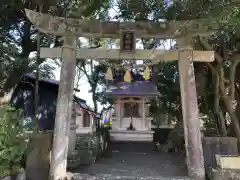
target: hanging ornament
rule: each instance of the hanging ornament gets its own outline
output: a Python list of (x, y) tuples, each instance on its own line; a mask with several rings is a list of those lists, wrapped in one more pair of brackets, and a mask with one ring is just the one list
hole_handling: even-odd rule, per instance
[(113, 81), (114, 79), (113, 78), (113, 74), (111, 69), (110, 66), (107, 70), (106, 75), (106, 80), (108, 80)]
[(144, 72), (143, 76), (145, 80), (149, 80), (150, 78), (150, 71), (148, 66), (147, 66), (144, 71)]
[(131, 79), (131, 74), (128, 69), (125, 73), (124, 78), (124, 82), (131, 82), (132, 78)]

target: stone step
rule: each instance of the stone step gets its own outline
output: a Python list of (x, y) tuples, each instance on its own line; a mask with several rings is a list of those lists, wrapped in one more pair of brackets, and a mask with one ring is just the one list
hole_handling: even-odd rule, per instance
[(70, 168), (76, 168), (80, 165), (89, 165), (94, 163), (96, 159), (96, 156), (94, 156), (92, 151), (90, 150), (75, 150), (72, 154), (68, 156), (68, 162), (67, 167)]
[(79, 150), (84, 150), (91, 149), (92, 141), (92, 140), (94, 137), (94, 136), (90, 134), (87, 134), (83, 135), (77, 135), (76, 144), (76, 149)]
[(109, 145), (109, 149), (107, 149), (112, 151), (129, 152), (135, 152), (146, 153), (153, 152), (154, 150), (154, 143), (152, 142), (110, 142)]
[(143, 177), (123, 176), (116, 176), (104, 174), (98, 175), (94, 175), (84, 174), (74, 173), (72, 177), (72, 180), (119, 180), (117, 179), (122, 180), (193, 180), (192, 178), (188, 177), (180, 177), (176, 176), (168, 177), (159, 176), (157, 177), (153, 176)]

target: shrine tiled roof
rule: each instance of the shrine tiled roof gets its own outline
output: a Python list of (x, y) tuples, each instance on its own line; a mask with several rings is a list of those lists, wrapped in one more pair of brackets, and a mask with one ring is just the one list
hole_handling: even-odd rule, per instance
[[(39, 81), (49, 83), (47, 84), (57, 85), (58, 86), (59, 85), (59, 81), (46, 78), (41, 78), (40, 76)], [(21, 77), (21, 80), (24, 81), (24, 79), (35, 79), (36, 77), (34, 74), (28, 73)]]
[(74, 99), (76, 103), (76, 108), (80, 108), (85, 110), (93, 112), (93, 111), (86, 103), (86, 101), (75, 96), (74, 95)]
[[(58, 97), (58, 93), (59, 81), (46, 79), (47, 78), (39, 78), (39, 100), (38, 111), (39, 129), (44, 131), (49, 130), (53, 130), (55, 121), (57, 99)], [(35, 78), (36, 78), (34, 74), (27, 74), (22, 77), (14, 90), (10, 100), (10, 104), (14, 106), (15, 108), (19, 108), (23, 110), (24, 120), (24, 128), (30, 128), (30, 131), (34, 127), (34, 123), (35, 111), (34, 106)], [(82, 99), (75, 96), (73, 96), (74, 102), (76, 102), (77, 106), (85, 110), (93, 112), (87, 105), (85, 100)], [(100, 116), (97, 113), (96, 115)]]
[[(77, 104), (77, 107), (79, 107), (86, 110), (90, 111), (94, 111), (86, 104), (86, 101), (74, 95), (73, 98)], [(43, 82), (57, 89), (58, 89), (60, 81), (59, 83), (59, 81), (46, 78), (39, 78), (39, 82)], [(27, 80), (28, 81), (32, 79), (33, 80), (35, 80), (36, 76), (34, 74), (28, 73), (24, 75), (21, 79), (22, 82), (23, 80), (23, 82)], [(47, 88), (46, 89), (47, 91)]]
[(158, 92), (158, 90), (157, 88), (152, 82), (148, 81), (137, 81), (133, 83), (121, 82), (120, 84), (119, 82), (116, 89), (112, 89), (111, 92), (106, 92), (107, 94), (115, 96), (157, 96)]

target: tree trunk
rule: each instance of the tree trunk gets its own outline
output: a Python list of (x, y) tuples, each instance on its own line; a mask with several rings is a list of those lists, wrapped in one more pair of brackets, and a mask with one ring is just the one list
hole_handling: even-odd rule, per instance
[[(234, 129), (239, 143), (240, 143), (240, 133), (239, 120), (234, 111), (232, 102), (236, 99), (233, 97), (235, 93), (235, 82), (234, 78), (236, 73), (236, 67), (240, 60), (240, 56), (238, 55), (234, 55), (232, 61), (233, 63), (230, 72), (230, 77), (229, 79), (231, 84), (230, 87), (230, 96), (226, 95), (225, 79), (224, 74), (223, 68), (224, 58), (222, 58), (222, 56), (216, 52), (215, 53), (215, 58), (218, 65), (219, 66), (217, 70), (211, 65), (208, 67), (211, 67), (212, 72), (216, 73), (219, 78), (219, 87), (220, 93), (222, 96), (226, 109), (228, 112), (231, 118), (232, 124), (234, 125)], [(212, 47), (207, 41), (200, 37), (199, 39), (201, 44), (207, 50), (212, 50)]]
[(92, 97), (94, 108), (94, 112), (97, 113), (98, 111), (98, 107), (96, 93), (96, 88), (91, 88), (93, 89), (92, 92)]
[(175, 112), (175, 116), (178, 122), (183, 122), (183, 118), (181, 109), (179, 109)]
[[(236, 89), (235, 92), (235, 100), (237, 101), (237, 105), (235, 111), (236, 115), (240, 121), (240, 91), (236, 85), (235, 88)], [(239, 70), (240, 72), (240, 69)]]
[[(229, 76), (230, 84), (230, 95), (228, 96), (226, 95), (224, 91), (225, 91), (224, 84), (223, 80), (221, 81), (220, 86), (221, 92), (223, 95), (223, 97), (224, 103), (229, 114), (231, 118), (231, 120), (235, 130), (236, 136), (238, 140), (239, 148), (240, 146), (240, 131), (239, 120), (234, 110), (233, 103), (235, 99), (235, 90), (236, 92), (235, 86), (235, 82), (236, 70), (238, 63), (239, 65), (240, 59), (240, 55), (236, 54), (238, 55), (234, 55), (231, 60), (232, 60), (233, 63), (230, 70), (230, 78)], [(223, 77), (221, 78), (223, 79)]]
[[(216, 113), (217, 116), (219, 121), (218, 120), (220, 127), (220, 132), (221, 136), (227, 136), (226, 122), (222, 111), (219, 104), (220, 99), (220, 95), (219, 88), (220, 83), (219, 80), (220, 82), (219, 74), (215, 74), (215, 78), (212, 79), (215, 79), (215, 101), (214, 106)], [(213, 74), (214, 76), (214, 73)]]
[(235, 84), (234, 82), (235, 90), (234, 94), (235, 96), (235, 100), (237, 101), (237, 105), (235, 111), (236, 115), (240, 121), (240, 91), (238, 87), (237, 88), (237, 84), (239, 84), (240, 80), (240, 65), (238, 64), (236, 68), (235, 79)]
[(231, 120), (234, 126), (234, 128), (236, 135), (237, 138), (240, 145), (240, 132), (239, 121), (234, 111), (233, 112), (232, 102), (230, 98), (224, 96), (223, 98), (225, 106), (226, 106), (226, 110), (227, 110), (231, 118)]
[(240, 145), (240, 128), (238, 119), (235, 113), (233, 107), (232, 98), (233, 97), (226, 95), (224, 83), (224, 77), (223, 70), (222, 68), (219, 74), (220, 74), (220, 82), (219, 89), (220, 87), (220, 92), (222, 96), (223, 101), (227, 111), (229, 114), (231, 118), (231, 120), (234, 126), (234, 128), (236, 135), (237, 138)]
[(220, 110), (215, 109), (219, 124), (219, 132), (221, 136), (226, 137), (227, 135), (227, 130), (224, 115), (223, 117), (223, 112)]

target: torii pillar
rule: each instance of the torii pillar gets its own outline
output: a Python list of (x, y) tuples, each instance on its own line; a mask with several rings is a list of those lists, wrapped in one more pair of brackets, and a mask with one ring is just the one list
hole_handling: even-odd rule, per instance
[(188, 169), (188, 173), (190, 177), (192, 177), (197, 180), (205, 180), (205, 176), (204, 161), (202, 145), (201, 139), (200, 124), (197, 96), (195, 79), (193, 61), (193, 50), (191, 46), (191, 42), (192, 38), (190, 37), (185, 37), (177, 40), (177, 45), (180, 47), (178, 63), (179, 69), (181, 96), (182, 109), (184, 129), (185, 140), (186, 152), (186, 161)]
[(69, 136), (70, 126), (70, 122), (72, 112), (73, 94), (75, 76), (76, 66), (76, 43), (77, 37), (68, 37), (64, 36), (64, 44), (62, 47), (62, 61), (61, 74), (58, 95), (55, 122), (52, 153), (51, 157), (50, 176), (50, 180), (62, 180), (62, 178), (66, 176), (67, 159), (68, 151)]

